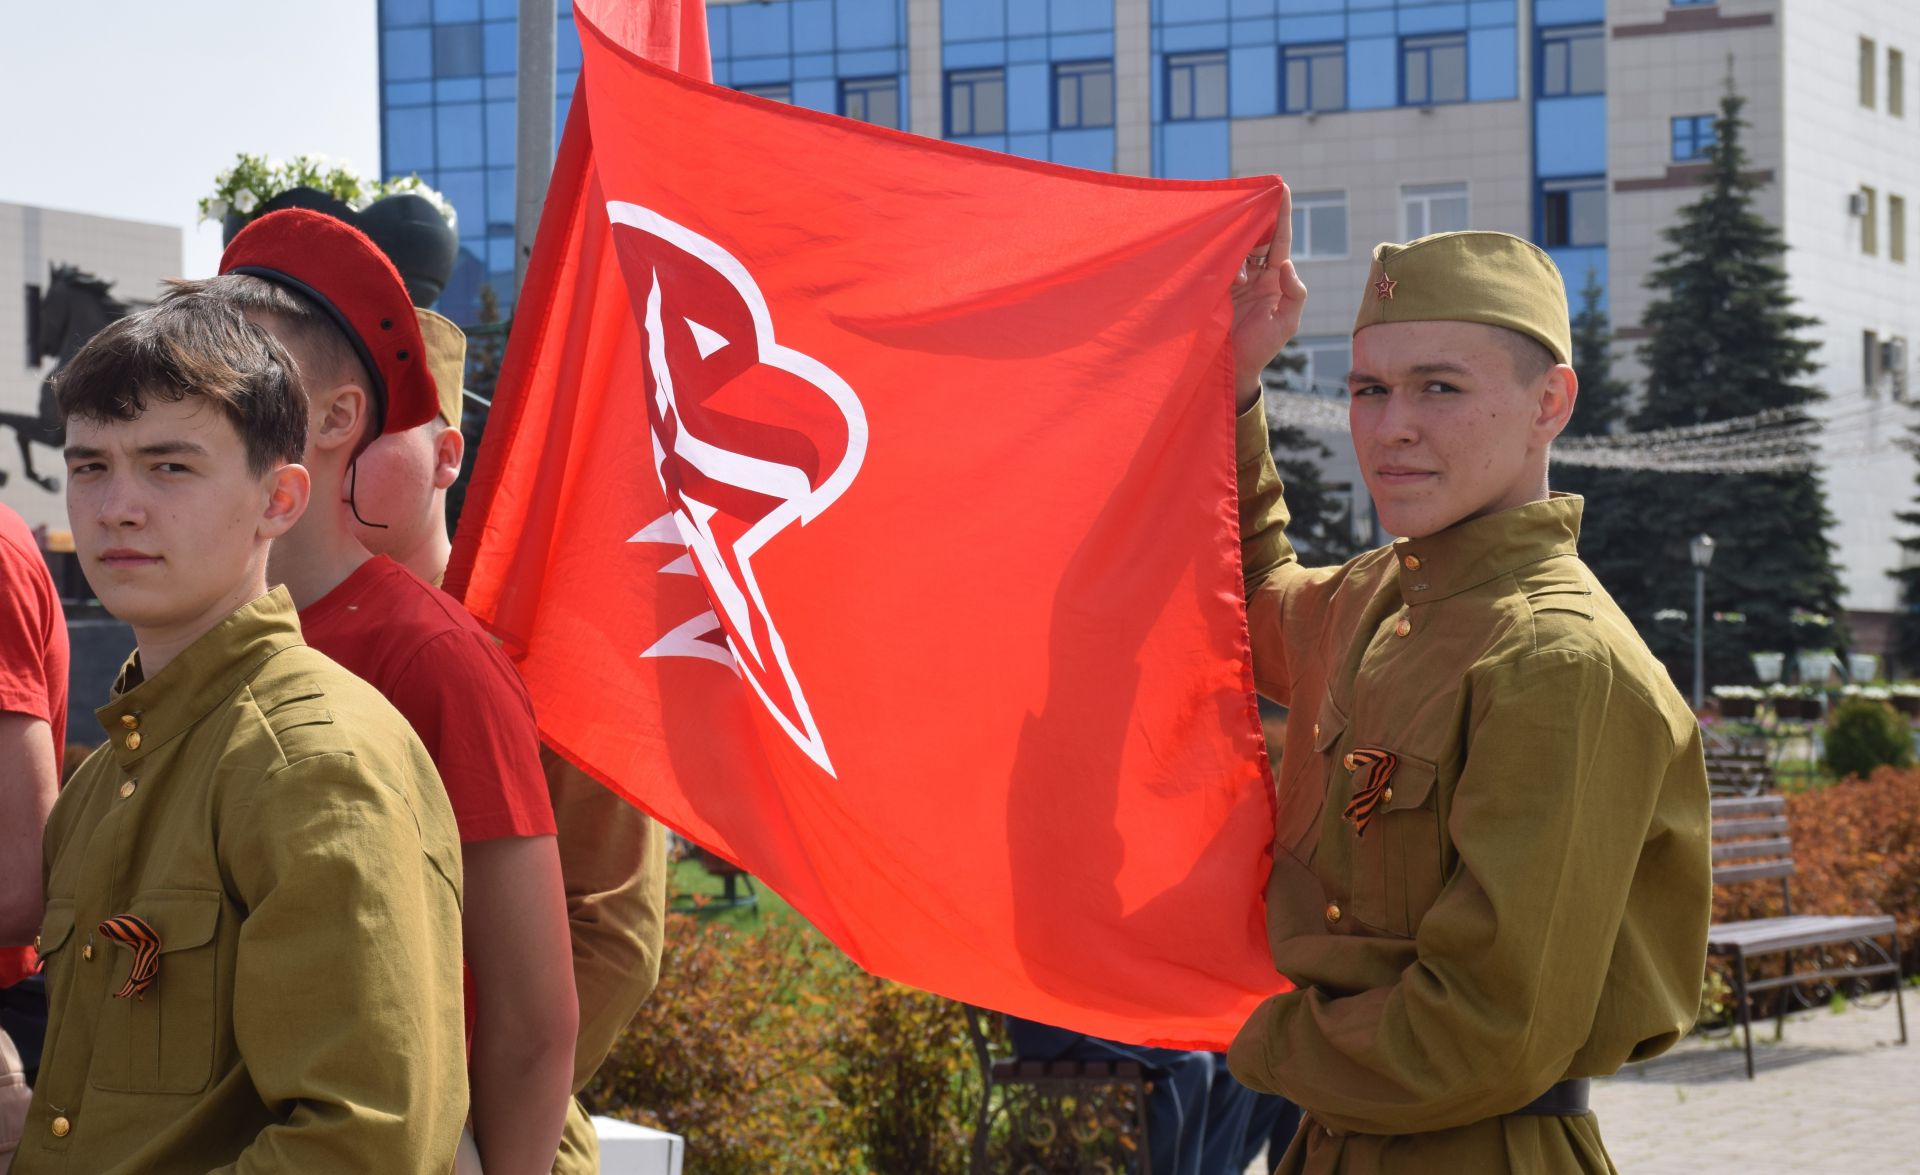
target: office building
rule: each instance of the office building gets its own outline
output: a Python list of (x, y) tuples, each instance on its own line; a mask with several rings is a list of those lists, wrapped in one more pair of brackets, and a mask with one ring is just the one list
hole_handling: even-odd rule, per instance
[[(1352, 306), (1373, 242), (1468, 226), (1522, 234), (1544, 245), (1577, 291), (1590, 272), (1607, 292), (1624, 376), (1635, 377), (1647, 278), (1677, 209), (1694, 198), (1728, 74), (1749, 100), (1747, 147), (1762, 178), (1758, 207), (1786, 231), (1792, 291), (1820, 324), (1826, 478), (1848, 605), (1866, 647), (1878, 645), (1896, 601), (1898, 512), (1912, 495), (1913, 461), (1901, 450), (1913, 315), (1909, 205), (1920, 185), (1906, 56), (1920, 41), (1920, 7), (1891, 0), (1007, 0), (709, 0), (716, 81), (773, 99), (1037, 159), (1139, 175), (1197, 178), (1282, 172), (1295, 186), (1295, 252), (1314, 298), (1296, 347), (1308, 360), (1303, 386), (1339, 395), (1348, 363)], [(387, 171), (418, 170), (460, 207), (464, 267), (442, 307), (467, 321), (479, 279), (507, 291), (512, 267), (513, 3), (509, 0), (381, 0)], [(578, 70), (577, 38), (562, 12), (559, 81), (564, 95)], [(1358, 484), (1341, 443), (1328, 477)]]

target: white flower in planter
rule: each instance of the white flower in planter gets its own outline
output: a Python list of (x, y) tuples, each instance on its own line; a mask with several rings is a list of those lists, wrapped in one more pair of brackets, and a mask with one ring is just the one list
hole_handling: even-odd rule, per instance
[(258, 206), (260, 201), (252, 190), (243, 188), (234, 195), (232, 203), (234, 209), (242, 215), (248, 215)]
[(230, 207), (226, 200), (216, 198), (209, 201), (206, 206), (204, 219), (216, 221), (223, 221)]

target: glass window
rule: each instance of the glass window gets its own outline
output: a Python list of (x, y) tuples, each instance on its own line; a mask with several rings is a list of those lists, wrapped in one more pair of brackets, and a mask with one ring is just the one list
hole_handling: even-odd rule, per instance
[(890, 76), (841, 80), (840, 86), (840, 113), (844, 116), (878, 125), (898, 128), (900, 119), (899, 81), (896, 75)]
[[(477, 103), (440, 104), (436, 109), (437, 162), (439, 167), (477, 167), (485, 162), (481, 104)], [(463, 207), (460, 211), (463, 218), (467, 213)]]
[(1425, 105), (1465, 102), (1467, 93), (1466, 38), (1464, 33), (1402, 38), (1402, 105)]
[(1872, 108), (1876, 105), (1876, 48), (1875, 43), (1871, 38), (1861, 37), (1859, 41), (1859, 102), (1863, 107)]
[(1470, 228), (1468, 186), (1464, 183), (1406, 186), (1402, 191), (1402, 198), (1406, 239), (1410, 240), (1434, 233), (1460, 231)]
[(382, 25), (387, 28), (428, 24), (431, 20), (431, 0), (381, 0), (378, 5)]
[(741, 92), (774, 101), (792, 104), (792, 89), (789, 83), (774, 83), (761, 85), (745, 85), (736, 88)]
[(1109, 60), (1056, 63), (1053, 68), (1055, 94), (1054, 127), (1062, 129), (1109, 127), (1114, 125), (1114, 80), (1113, 63)]
[[(489, 233), (502, 232), (510, 234), (514, 231), (514, 214), (517, 198), (514, 167), (510, 166), (496, 166), (487, 169), (485, 181), (487, 208), (489, 219), (487, 226)], [(513, 158), (509, 155), (504, 162), (511, 163)], [(492, 163), (501, 163), (502, 159), (492, 159)]]
[(390, 82), (430, 79), (433, 75), (431, 30), (422, 28), (397, 30), (386, 33), (383, 42), (383, 80)]
[(1281, 107), (1284, 112), (1291, 113), (1344, 110), (1346, 106), (1345, 43), (1290, 45), (1282, 48)]
[(483, 71), (490, 76), (509, 76), (517, 73), (517, 44), (516, 35), (517, 23), (512, 21), (492, 21), (483, 25)]
[(1711, 114), (1700, 114), (1672, 117), (1671, 122), (1671, 156), (1673, 161), (1682, 162), (1708, 158), (1709, 149), (1716, 141), (1716, 116)]
[(1898, 117), (1904, 117), (1904, 55), (1902, 51), (1889, 48), (1887, 55), (1887, 109), (1889, 114)]
[(516, 111), (518, 103), (514, 100), (496, 101), (485, 103), (486, 131), (486, 163), (501, 164), (512, 162), (515, 158), (517, 131)]
[(1317, 259), (1343, 257), (1347, 255), (1348, 218), (1346, 192), (1296, 194), (1292, 204), (1294, 256), (1301, 259)]
[(1670, 0), (1670, 6), (1677, 7), (1700, 6), (1712, 6), (1717, 4), (1720, 0)]
[(457, 22), (479, 19), (479, 0), (433, 0), (435, 22)]
[(1166, 120), (1171, 121), (1223, 118), (1227, 113), (1227, 56), (1224, 50), (1194, 53), (1168, 54), (1166, 58)]
[(1890, 261), (1903, 264), (1906, 260), (1906, 202), (1903, 196), (1888, 194), (1888, 240)]
[(1300, 337), (1288, 346), (1287, 353), (1303, 357), (1307, 361), (1304, 370), (1285, 372), (1280, 385), (1290, 390), (1325, 396), (1345, 398), (1347, 377), (1351, 366), (1351, 337), (1346, 335)]
[(1541, 207), (1541, 243), (1549, 247), (1605, 245), (1607, 237), (1607, 207), (1604, 177), (1591, 178), (1549, 181), (1543, 185)]
[(468, 244), (470, 234), (478, 234), (486, 223), (485, 188), (484, 171), (475, 170), (440, 171), (436, 187), (456, 208), (463, 244)]
[(578, 30), (571, 20), (565, 17), (558, 17), (555, 36), (556, 71), (578, 71), (582, 66), (582, 50)]
[(948, 71), (946, 77), (947, 111), (947, 135), (952, 136), (1003, 134), (1006, 129), (1005, 105), (1006, 89), (1004, 67)]
[(385, 112), (383, 152), (386, 172), (390, 175), (403, 175), (417, 171), (430, 171), (434, 165), (433, 109), (429, 107), (390, 108)]
[(1875, 188), (1863, 185), (1859, 190), (1862, 205), (1860, 242), (1862, 254), (1872, 255), (1877, 253), (1878, 243), (1877, 193)]
[(433, 33), (433, 67), (436, 78), (442, 78), (478, 75), (483, 72), (484, 56), (481, 26), (476, 22), (435, 26)]
[(1539, 94), (1545, 97), (1599, 94), (1605, 92), (1604, 29), (1600, 26), (1584, 26), (1575, 28), (1552, 28), (1541, 32)]

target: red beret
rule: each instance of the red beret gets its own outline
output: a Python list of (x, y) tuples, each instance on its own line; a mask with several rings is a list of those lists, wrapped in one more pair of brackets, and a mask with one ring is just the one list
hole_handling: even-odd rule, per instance
[(405, 285), (391, 261), (359, 230), (334, 217), (305, 209), (284, 209), (260, 217), (236, 233), (222, 257), (218, 272), (246, 274), (272, 281), (308, 297), (335, 321), (369, 372), (382, 434), (404, 431), (437, 417), (438, 396), (420, 327)]

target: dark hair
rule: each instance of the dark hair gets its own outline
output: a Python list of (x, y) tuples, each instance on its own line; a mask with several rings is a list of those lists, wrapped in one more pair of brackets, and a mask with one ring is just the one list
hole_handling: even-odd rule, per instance
[(1549, 348), (1530, 335), (1508, 328), (1500, 328), (1508, 351), (1512, 359), (1516, 377), (1521, 384), (1528, 385), (1538, 380), (1559, 363)]
[(132, 421), (145, 412), (150, 399), (174, 403), (195, 395), (212, 402), (233, 425), (243, 441), (250, 471), (262, 476), (278, 463), (299, 462), (305, 448), (307, 421), (305, 398), (294, 380), (294, 362), (281, 345), (232, 306), (212, 298), (174, 297), (112, 323), (89, 340), (57, 375), (56, 392), (62, 420)]
[(207, 279), (171, 281), (162, 302), (185, 297), (206, 297), (220, 300), (246, 314), (267, 315), (286, 328), (280, 336), (295, 353), (296, 375), (302, 393), (312, 393), (318, 380), (352, 379), (372, 394), (372, 378), (354, 348), (334, 319), (309, 297), (283, 285), (255, 275), (235, 273)]

